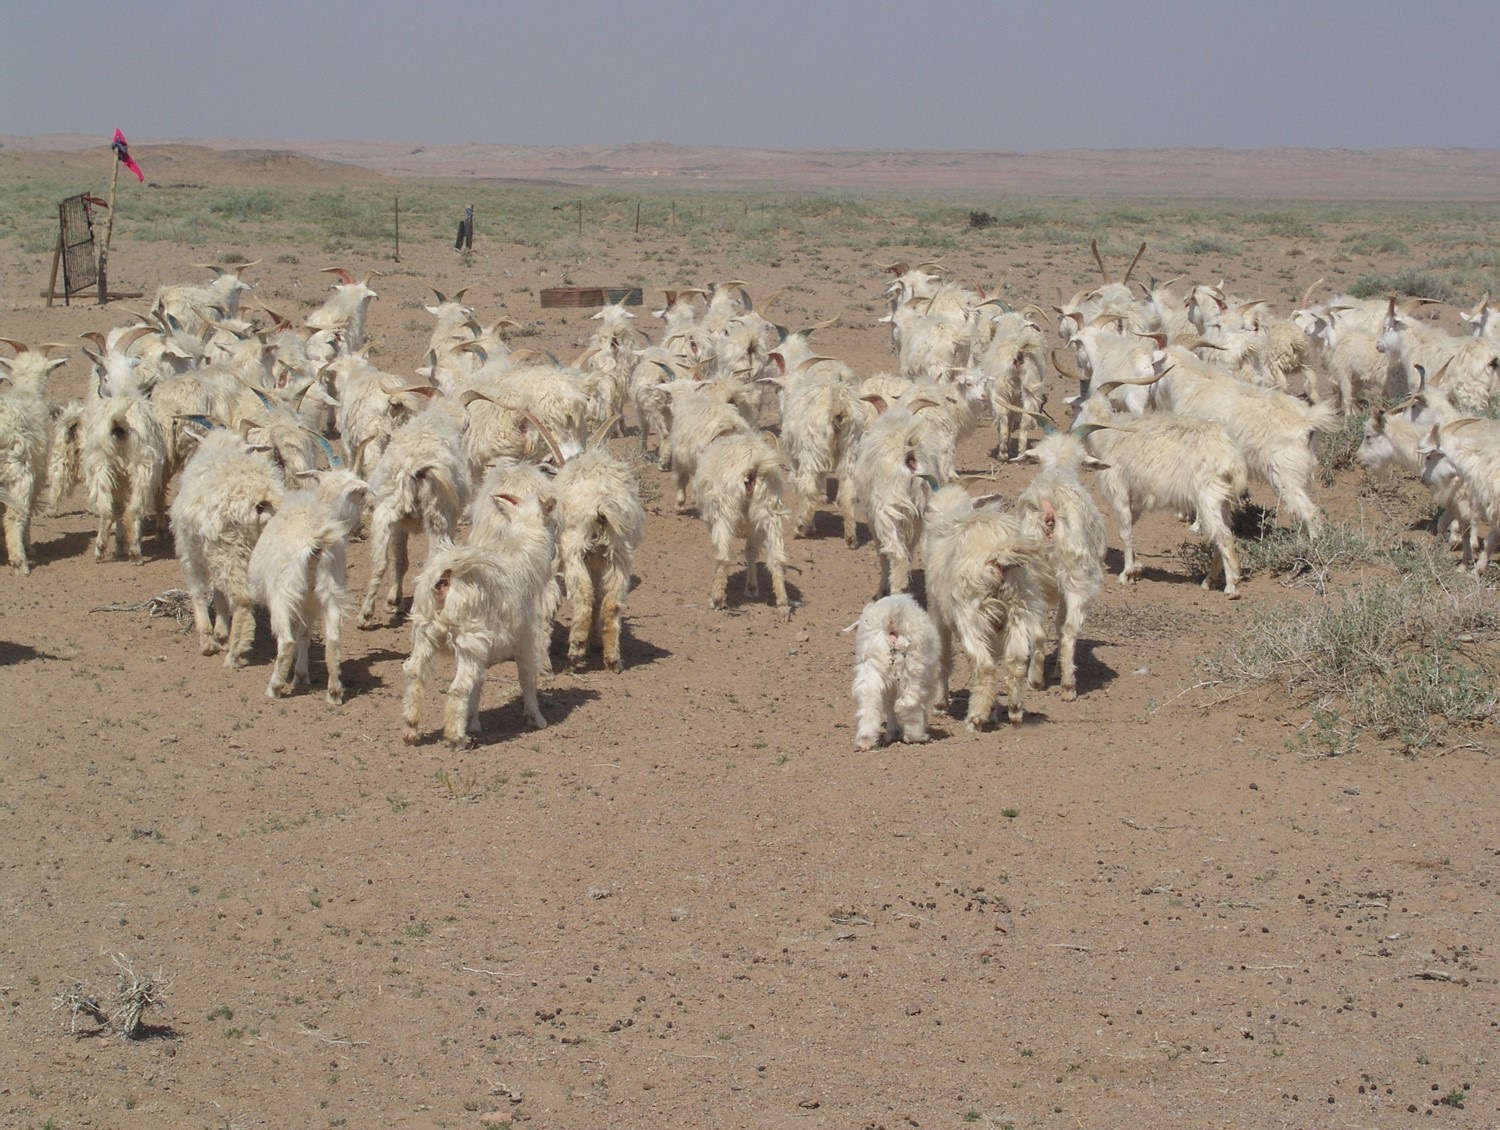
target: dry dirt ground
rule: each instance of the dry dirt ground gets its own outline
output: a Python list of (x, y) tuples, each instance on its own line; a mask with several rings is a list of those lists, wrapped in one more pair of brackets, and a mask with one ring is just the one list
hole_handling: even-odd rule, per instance
[[(270, 647), (264, 620), (248, 670), (201, 657), (179, 621), (111, 609), (181, 585), (169, 540), (150, 536), (145, 567), (91, 560), (91, 519), (77, 499), (36, 521), (34, 575), (0, 574), (0, 692), (3, 696), (0, 893), (0, 1125), (22, 1127), (475, 1126), (489, 1114), (538, 1127), (1355, 1126), (1500, 1124), (1496, 919), (1500, 853), (1489, 727), (1413, 757), (1373, 743), (1335, 759), (1300, 740), (1308, 717), (1274, 693), (1215, 696), (1194, 665), (1269, 602), (1318, 598), (1256, 575), (1235, 604), (1200, 589), (1177, 555), (1184, 529), (1158, 518), (1141, 535), (1148, 573), (1134, 588), (1108, 583), (1083, 633), (1077, 701), (1035, 692), (1024, 725), (975, 735), (942, 716), (930, 744), (853, 752), (850, 624), (878, 581), (874, 548), (845, 549), (826, 507), (814, 537), (793, 543), (795, 617), (783, 625), (764, 602), (709, 610), (710, 549), (697, 518), (673, 515), (665, 475), (640, 465), (649, 518), (628, 613), (625, 673), (557, 677), (542, 692), (546, 731), (525, 728), (509, 663), (492, 670), (483, 699), (484, 741), (469, 753), (399, 741), (405, 626), (346, 632), (348, 703), (263, 697)], [(415, 247), (380, 280), (370, 322), (384, 366), (405, 373), (421, 362), (429, 281), (533, 325), (532, 343), (571, 357), (588, 329), (587, 312), (540, 311), (534, 289), (549, 283), (532, 251), (482, 237), (468, 265), (443, 246)], [(703, 280), (741, 276), (759, 296), (796, 281), (788, 319), (844, 316), (821, 345), (865, 373), (888, 365), (876, 269), (854, 288), (722, 255), (705, 260)], [(117, 953), (168, 983), (143, 1040), (73, 1036), (52, 997), (80, 980), (109, 991)], [(118, 307), (40, 307), (48, 256), (12, 253), (0, 287), (0, 335), (68, 342), (124, 320)], [(115, 247), (115, 278), (143, 286), (194, 278), (223, 248), (156, 243)], [(304, 314), (327, 287), (316, 252), (286, 264), (277, 245), (245, 245), (255, 282)], [(661, 270), (650, 241), (621, 242), (616, 259), (588, 264), (598, 283)], [(1372, 507), (1359, 472), (1347, 472), (1318, 496), (1335, 520), (1358, 521)], [(1251, 293), (1297, 262), (1271, 240), (1235, 287)], [(1090, 268), (1084, 243), (1028, 296), (1045, 298)], [(78, 352), (53, 384), (56, 399), (79, 392), (84, 372)], [(960, 449), (963, 469), (991, 469), (983, 431)], [(354, 546), (351, 587), (362, 593), (368, 558)], [(999, 488), (1016, 491), (1028, 472), (1002, 468)], [(1416, 491), (1400, 497), (1412, 520), (1426, 513)], [(981, 278), (1005, 279), (1004, 260), (983, 264)]]

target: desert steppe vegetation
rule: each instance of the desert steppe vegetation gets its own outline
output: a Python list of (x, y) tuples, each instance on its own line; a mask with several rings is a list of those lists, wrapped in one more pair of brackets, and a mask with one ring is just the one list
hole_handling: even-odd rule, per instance
[[(183, 586), (169, 536), (148, 533), (144, 566), (92, 559), (93, 520), (78, 495), (35, 518), (33, 574), (0, 573), (0, 685), (6, 701), (0, 907), (0, 1123), (19, 1126), (467, 1126), (508, 1119), (537, 1126), (1383, 1126), (1425, 1117), (1462, 1126), (1495, 1125), (1500, 818), (1491, 799), (1500, 612), (1494, 574), (1460, 575), (1420, 482), (1358, 465), (1363, 411), (1319, 439), (1321, 533), (1295, 530), (1262, 485), (1237, 515), (1242, 599), (1200, 589), (1209, 549), (1170, 514), (1139, 523), (1145, 577), (1128, 587), (1108, 576), (1079, 643), (1077, 701), (1052, 686), (1028, 696), (1025, 724), (967, 733), (959, 707), (934, 719), (932, 742), (854, 752), (850, 625), (880, 579), (872, 544), (847, 549), (831, 504), (790, 548), (790, 622), (762, 599), (709, 608), (710, 546), (697, 517), (673, 513), (671, 478), (637, 452), (634, 416), (611, 446), (636, 472), (648, 516), (626, 619), (623, 672), (561, 673), (541, 688), (547, 730), (526, 727), (510, 663), (489, 670), (476, 748), (402, 744), (399, 707), (410, 626), (344, 627), (346, 703), (262, 695), (275, 645), (263, 621), (244, 671), (202, 656), (170, 590)], [(297, 322), (324, 300), (331, 266), (381, 274), (368, 322), (374, 360), (401, 375), (423, 365), (434, 289), (465, 294), (481, 321), (514, 318), (513, 342), (573, 360), (591, 331), (590, 310), (542, 309), (540, 290), (569, 284), (642, 286), (638, 325), (655, 339), (663, 291), (739, 279), (792, 329), (838, 316), (816, 345), (864, 375), (892, 368), (884, 293), (891, 261), (932, 261), (1012, 303), (1050, 305), (1099, 279), (1089, 241), (1114, 265), (1148, 245), (1137, 277), (1219, 283), (1286, 314), (1320, 278), (1324, 294), (1431, 299), (1418, 316), (1453, 333), (1468, 332), (1457, 312), (1500, 290), (1500, 199), (1373, 200), (1332, 178), (1322, 198), (1035, 195), (914, 185), (735, 187), (402, 178), (288, 153), (140, 146), (150, 186), (121, 183), (110, 280), (144, 299), (43, 305), (60, 198), (103, 188), (104, 154), (0, 149), (0, 338), (71, 344), (48, 399), (80, 396), (88, 373), (79, 335), (121, 325), (159, 286), (245, 263), (255, 302)], [(994, 431), (984, 424), (959, 447), (959, 469), (1013, 500), (1033, 471), (994, 459)], [(77, 1002), (92, 998), (105, 1018), (124, 972), (152, 998), (127, 1041)], [(464, 206), (478, 215), (473, 251), (452, 249)], [(370, 571), (364, 542), (349, 558), (356, 600)], [(1048, 411), (1077, 389), (1050, 372)], [(1111, 519), (1106, 572), (1119, 572), (1121, 543)]]

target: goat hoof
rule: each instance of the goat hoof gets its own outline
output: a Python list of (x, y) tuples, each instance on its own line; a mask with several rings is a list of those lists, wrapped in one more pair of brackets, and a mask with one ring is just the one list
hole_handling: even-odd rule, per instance
[(345, 694), (342, 687), (335, 688), (330, 686), (326, 693), (326, 701), (331, 705), (342, 705), (345, 700)]
[(455, 751), (462, 751), (470, 749), (474, 746), (474, 737), (468, 734), (464, 734), (463, 736), (457, 739), (449, 739), (448, 745)]
[(1075, 687), (1064, 687), (1062, 690), (1062, 697), (1064, 701), (1075, 701), (1077, 698), (1077, 691)]
[(201, 654), (206, 657), (218, 654), (220, 650), (220, 646), (218, 642), (213, 640), (209, 640), (202, 643), (200, 647)]
[(623, 662), (619, 656), (604, 659), (604, 667), (607, 671), (617, 674), (623, 672)]
[(1018, 726), (1022, 724), (1024, 717), (1023, 711), (1019, 710), (1009, 710), (1008, 715), (1009, 722), (1013, 726)]
[(419, 732), (415, 730), (406, 730), (403, 735), (403, 743), (410, 746), (415, 746), (419, 744), (421, 740)]

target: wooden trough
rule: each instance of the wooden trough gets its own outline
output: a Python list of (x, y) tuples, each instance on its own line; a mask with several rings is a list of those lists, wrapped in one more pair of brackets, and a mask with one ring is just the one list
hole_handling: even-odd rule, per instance
[(547, 288), (540, 291), (540, 305), (544, 308), (595, 308), (610, 304), (622, 302), (629, 307), (643, 305), (643, 292), (641, 287), (587, 287), (572, 286)]

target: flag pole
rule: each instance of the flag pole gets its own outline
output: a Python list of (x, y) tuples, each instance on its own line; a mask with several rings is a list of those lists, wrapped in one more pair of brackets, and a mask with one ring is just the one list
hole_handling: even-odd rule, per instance
[(113, 160), (104, 239), (99, 254), (97, 291), (99, 305), (106, 305), (108, 300), (107, 265), (113, 226), (116, 189), (121, 161), (117, 150), (111, 146), (110, 151)]

